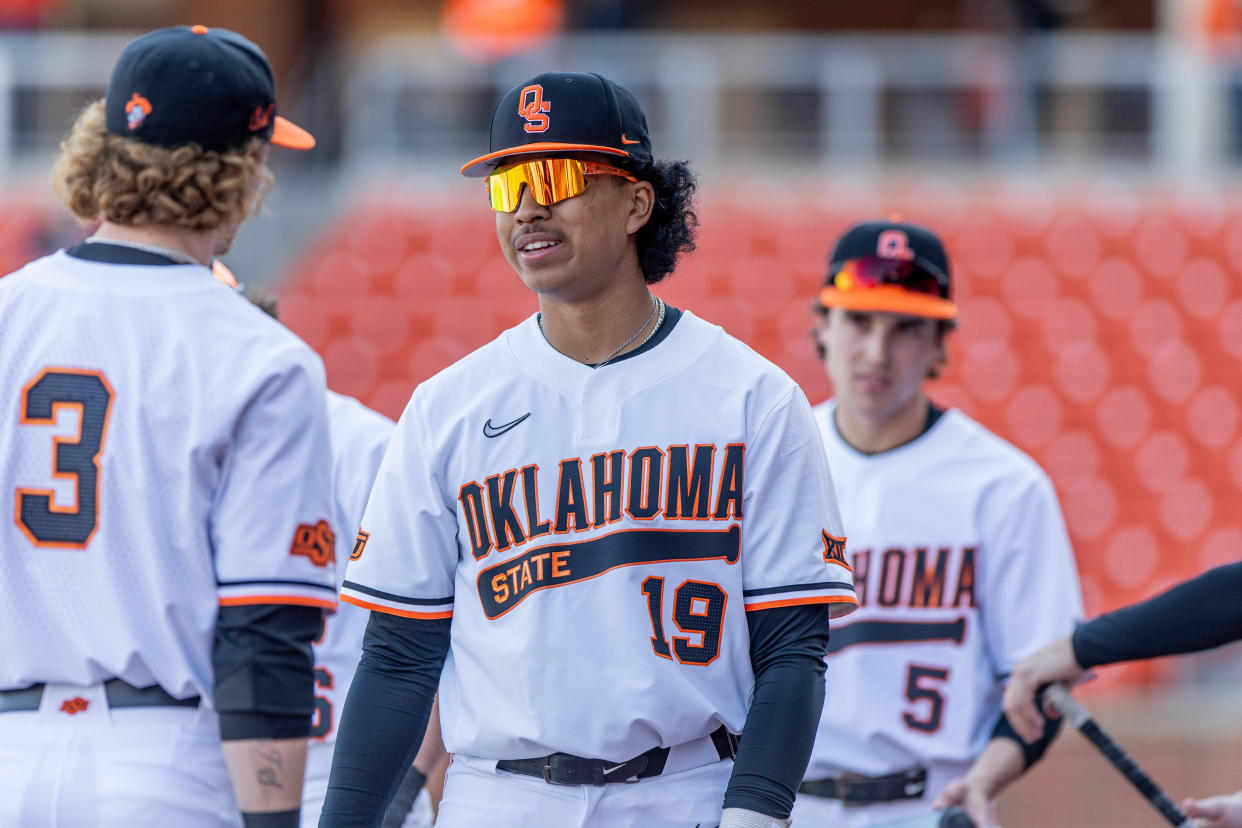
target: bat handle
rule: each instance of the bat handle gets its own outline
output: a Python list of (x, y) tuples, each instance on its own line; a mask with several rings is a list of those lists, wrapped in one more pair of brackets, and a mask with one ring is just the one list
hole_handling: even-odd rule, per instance
[(1063, 684), (1054, 682), (1044, 690), (1044, 697), (1051, 701), (1068, 721), (1096, 746), (1099, 750), (1135, 788), (1139, 790), (1170, 824), (1182, 828), (1194, 828), (1194, 824), (1189, 818), (1114, 739), (1103, 731)]
[(943, 812), (938, 824), (938, 828), (976, 828), (975, 823), (963, 809), (956, 807), (947, 809)]

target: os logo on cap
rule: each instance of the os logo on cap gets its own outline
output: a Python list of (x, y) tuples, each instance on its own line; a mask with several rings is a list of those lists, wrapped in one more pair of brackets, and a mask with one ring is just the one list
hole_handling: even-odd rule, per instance
[(880, 233), (877, 242), (877, 255), (882, 258), (906, 261), (912, 261), (915, 255), (909, 244), (909, 236), (901, 230), (889, 229)]
[(152, 111), (152, 105), (148, 100), (135, 92), (125, 106), (126, 119), (129, 130), (133, 130), (140, 126), (143, 121)]
[(539, 133), (544, 132), (550, 127), (550, 118), (546, 113), (550, 112), (550, 103), (543, 100), (543, 86), (536, 84), (523, 87), (519, 100), (518, 114), (527, 121), (524, 127), (527, 133)]

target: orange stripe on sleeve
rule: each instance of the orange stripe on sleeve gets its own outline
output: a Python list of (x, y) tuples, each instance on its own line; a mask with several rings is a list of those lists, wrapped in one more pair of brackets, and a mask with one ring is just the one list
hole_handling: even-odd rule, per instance
[(336, 607), (336, 602), (330, 599), (322, 599), (299, 596), (275, 595), (257, 595), (237, 597), (220, 598), (218, 602), (220, 606), (231, 606), (265, 604), (273, 604), (311, 606), (333, 609)]
[(761, 610), (788, 606), (830, 603), (847, 603), (857, 606), (857, 599), (853, 597), (831, 596), (811, 596), (807, 597), (786, 599), (744, 605), (746, 611)]
[(433, 612), (425, 612), (396, 609), (390, 607), (367, 602), (348, 595), (341, 595), (341, 600), (348, 603), (366, 609), (404, 617), (427, 620), (450, 618), (453, 614), (452, 610)]

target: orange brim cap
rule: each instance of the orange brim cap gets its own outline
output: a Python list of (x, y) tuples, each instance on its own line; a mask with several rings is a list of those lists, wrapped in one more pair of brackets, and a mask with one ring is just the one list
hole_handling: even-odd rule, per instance
[(819, 293), (819, 302), (826, 307), (837, 307), (859, 311), (887, 312), (938, 319), (956, 319), (958, 315), (957, 307), (952, 300), (928, 294), (909, 291), (898, 285), (891, 285), (844, 290), (831, 286), (824, 286)]
[(629, 158), (630, 153), (611, 147), (598, 145), (551, 142), (524, 144), (484, 155), (474, 159), (463, 166), (460, 171), (463, 176), (475, 178), (487, 177), (498, 165), (501, 159), (530, 155), (545, 155), (553, 153), (580, 152), (597, 152)]
[(315, 146), (316, 140), (308, 131), (281, 116), (277, 116), (274, 120), (274, 126), (270, 142), (275, 145), (296, 150), (309, 150)]

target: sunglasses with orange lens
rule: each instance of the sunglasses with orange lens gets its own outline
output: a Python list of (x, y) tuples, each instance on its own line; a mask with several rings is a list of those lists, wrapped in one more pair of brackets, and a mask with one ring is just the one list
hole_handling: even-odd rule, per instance
[(910, 292), (945, 297), (948, 293), (948, 278), (913, 262), (901, 261), (871, 256), (844, 261), (833, 274), (830, 281), (831, 286), (844, 291), (875, 288), (884, 285), (896, 285)]
[(522, 186), (526, 185), (537, 203), (544, 207), (582, 194), (587, 189), (587, 175), (615, 175), (631, 181), (638, 181), (631, 173), (619, 168), (599, 163), (569, 158), (541, 158), (500, 167), (485, 179), (491, 208), (499, 212), (512, 212), (519, 206)]

